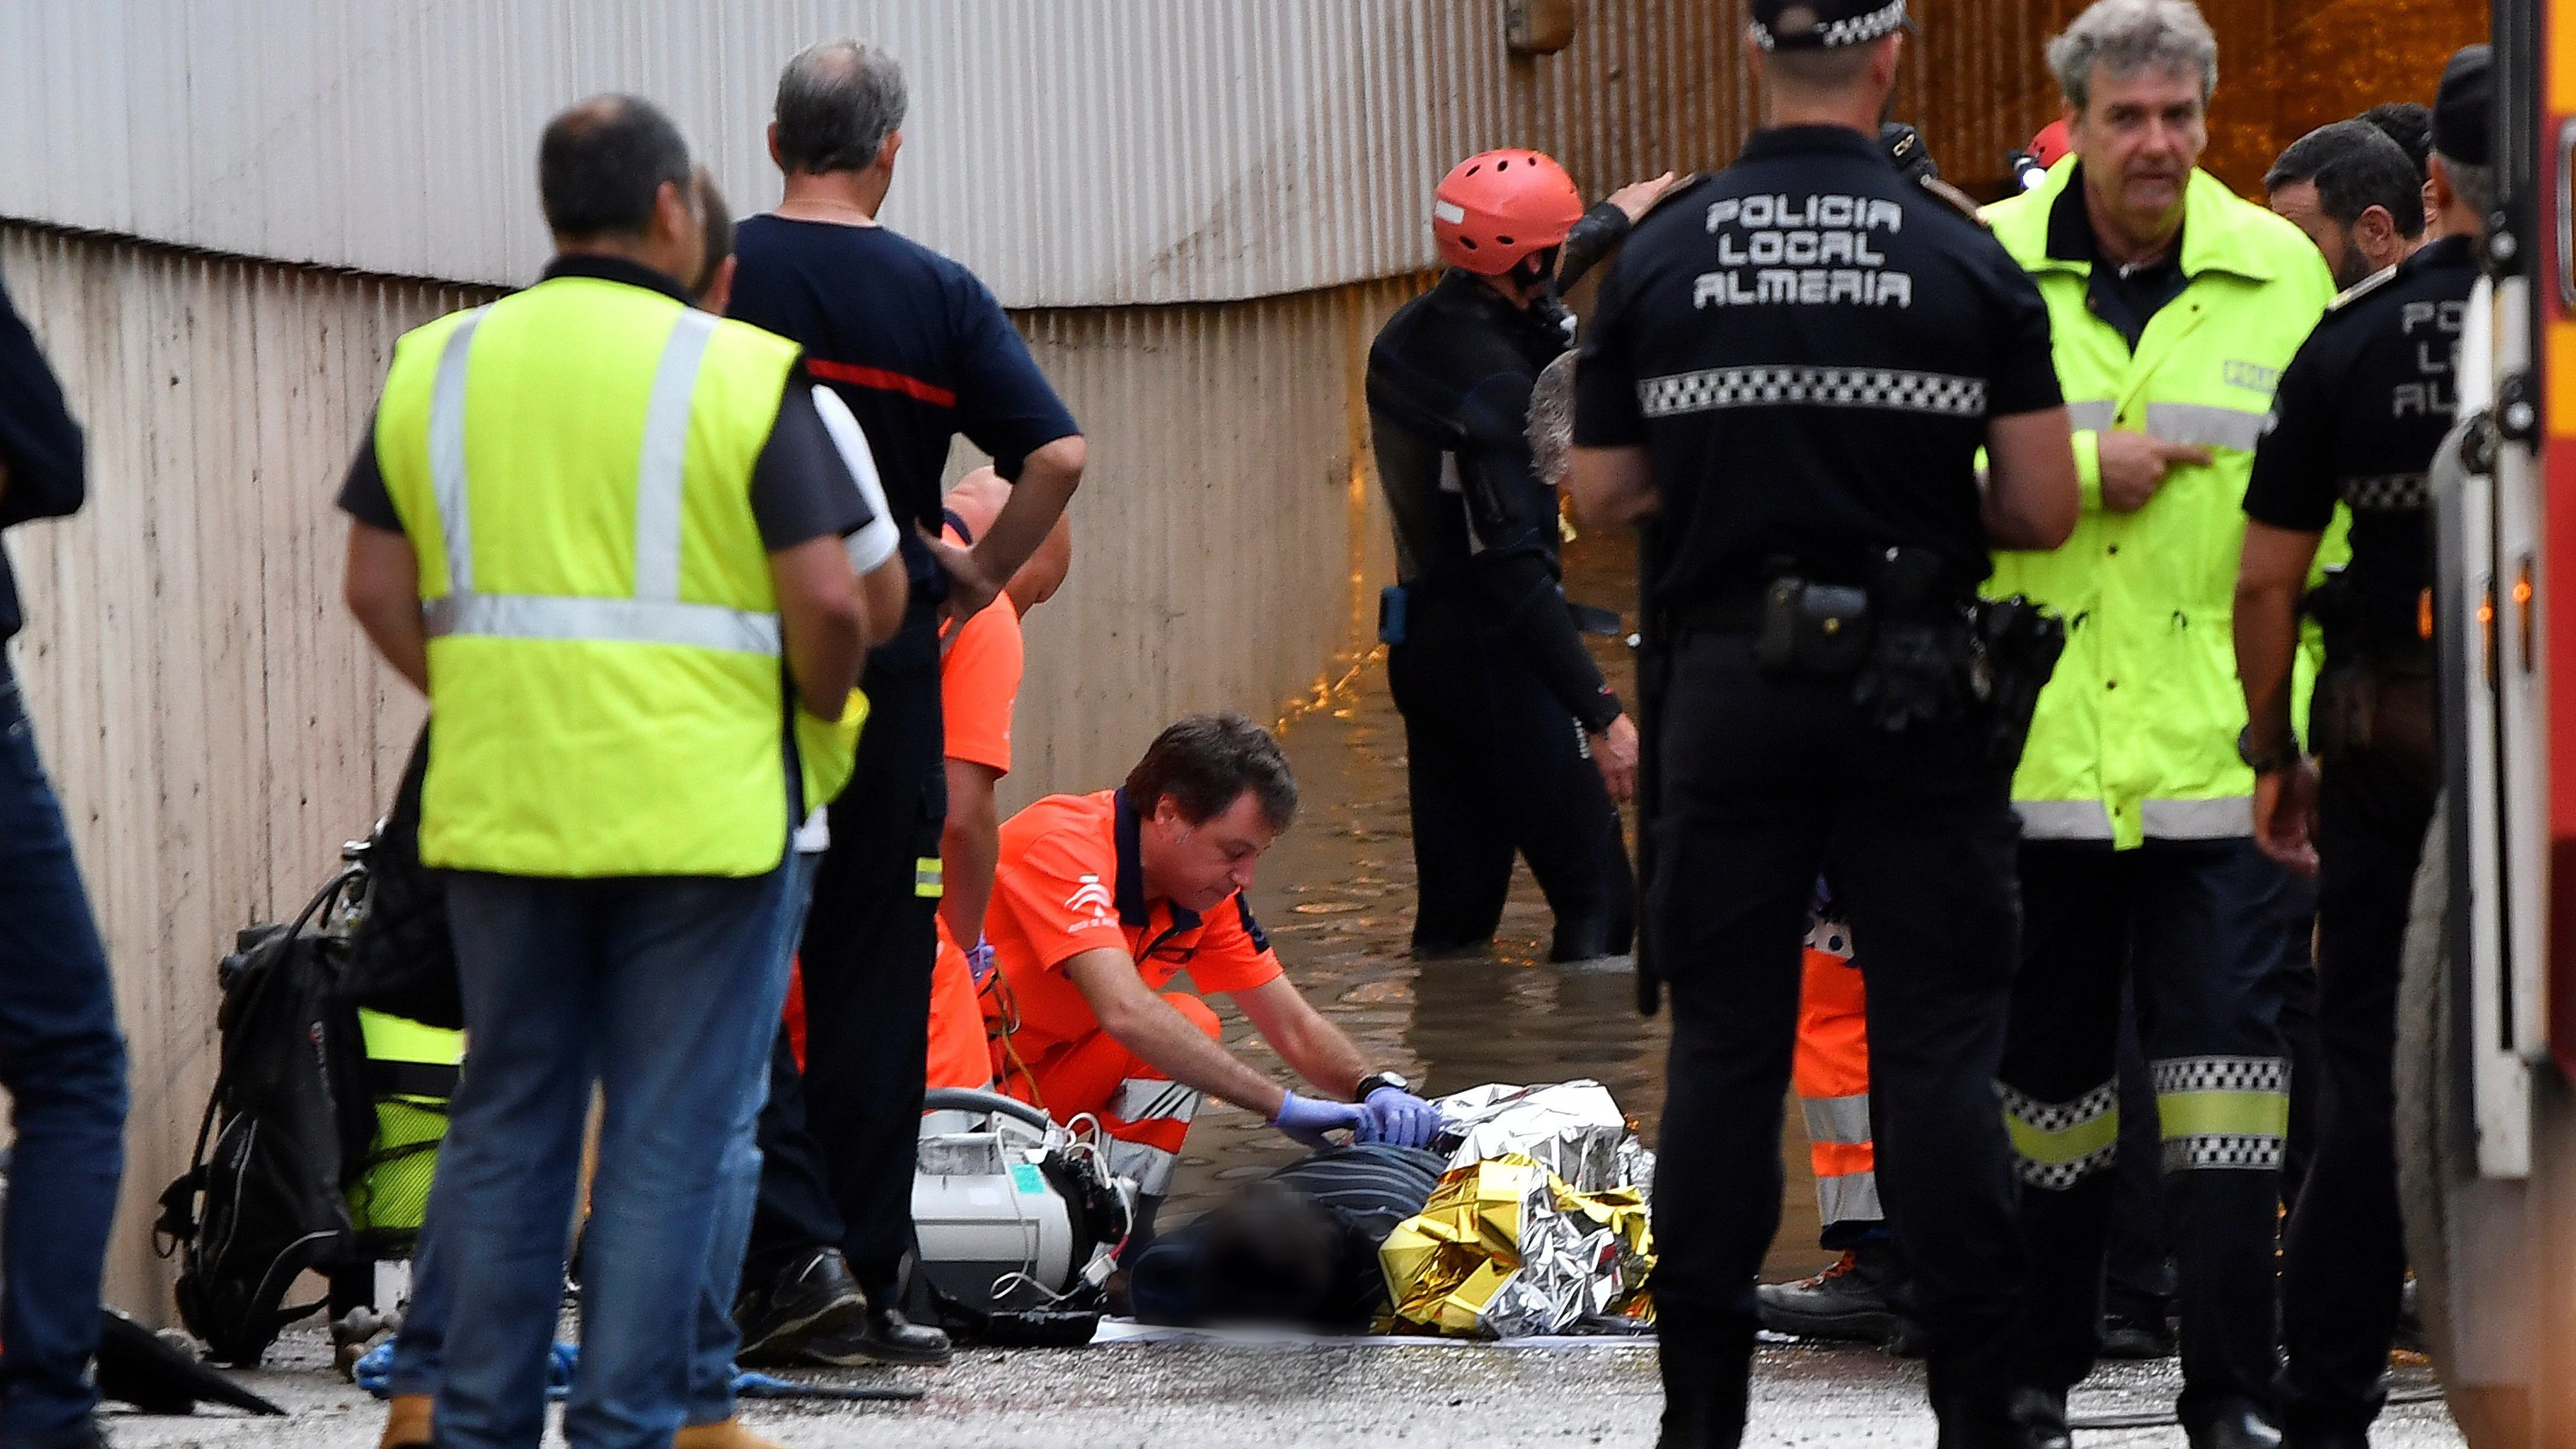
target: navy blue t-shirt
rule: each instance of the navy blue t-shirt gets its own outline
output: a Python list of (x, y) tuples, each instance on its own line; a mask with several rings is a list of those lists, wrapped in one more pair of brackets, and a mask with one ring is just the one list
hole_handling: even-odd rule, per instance
[[(966, 267), (886, 228), (758, 216), (742, 221), (735, 232), (739, 266), (727, 314), (801, 344), (808, 371), (844, 399), (866, 435), (896, 520), (936, 530), (941, 526), (942, 480), (953, 436), (961, 433), (992, 458), (1001, 477), (1015, 481), (1028, 453), (1079, 430), (992, 293)], [(907, 527), (904, 548), (917, 584), (931, 584), (937, 572)]]

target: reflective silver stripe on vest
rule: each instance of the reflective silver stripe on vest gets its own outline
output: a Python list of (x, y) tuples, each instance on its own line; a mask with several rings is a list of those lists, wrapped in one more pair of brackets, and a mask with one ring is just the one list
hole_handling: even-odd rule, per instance
[(636, 599), (652, 602), (675, 602), (678, 598), (682, 554), (683, 474), (693, 395), (704, 354), (717, 322), (712, 314), (685, 308), (675, 322), (657, 366), (650, 397), (638, 471), (636, 529)]
[(2204, 840), (2248, 837), (2252, 835), (2251, 798), (2246, 795), (2211, 799), (2152, 799), (2142, 802), (2140, 809), (2143, 834), (2152, 838), (2175, 840)]
[(1858, 1145), (1872, 1142), (1868, 1094), (1864, 1093), (1826, 1098), (1800, 1097), (1806, 1133), (1811, 1143)]
[(2016, 801), (2013, 806), (2021, 819), (2025, 838), (2056, 840), (2109, 840), (2113, 838), (2112, 825), (2106, 806), (2097, 799), (2054, 801)]
[(448, 568), (450, 593), (466, 593), (472, 589), (470, 516), (467, 501), (463, 406), (471, 341), (488, 308), (476, 308), (451, 332), (442, 348), (435, 377), (429, 429), (430, 469)]
[(2171, 443), (2252, 451), (2264, 432), (2269, 411), (2251, 412), (2208, 405), (2152, 403), (2146, 409), (2147, 431), (2155, 437)]
[(441, 354), (429, 421), (433, 485), (449, 562), (449, 593), (423, 603), (424, 624), (431, 637), (473, 636), (535, 640), (659, 644), (776, 657), (782, 652), (778, 615), (679, 601), (686, 447), (696, 380), (717, 319), (709, 314), (684, 309), (675, 321), (657, 365), (649, 403), (637, 479), (636, 594), (633, 598), (476, 593), (473, 588), (464, 433), (465, 386), (471, 337), (485, 310), (480, 308), (452, 333)]
[(2067, 406), (2071, 429), (2079, 431), (2104, 431), (2110, 429), (2116, 418), (2116, 403), (2110, 399), (2068, 402)]
[(1817, 1185), (1821, 1222), (1826, 1225), (1848, 1222), (1881, 1221), (1885, 1216), (1874, 1171), (1818, 1178)]
[(424, 620), (432, 638), (457, 635), (535, 640), (588, 641), (671, 645), (775, 657), (781, 650), (777, 617), (704, 604), (651, 602), (593, 597), (484, 594), (453, 594), (424, 603)]

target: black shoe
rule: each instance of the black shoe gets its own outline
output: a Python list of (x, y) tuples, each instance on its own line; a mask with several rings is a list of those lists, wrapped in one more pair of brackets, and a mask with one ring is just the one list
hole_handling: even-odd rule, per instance
[(2186, 1429), (2191, 1449), (2281, 1449), (2284, 1437), (2261, 1408), (2243, 1399), (2232, 1399), (2223, 1402), (2217, 1410), (2201, 1423)]
[(868, 1305), (838, 1248), (820, 1248), (792, 1264), (769, 1285), (745, 1289), (737, 1298), (733, 1315), (741, 1336), (736, 1359), (746, 1366), (796, 1363), (807, 1341), (847, 1331), (860, 1323)]
[(1840, 1259), (1816, 1276), (1795, 1283), (1757, 1285), (1757, 1319), (1764, 1330), (1814, 1338), (1886, 1343), (1896, 1334), (1898, 1319), (1885, 1291), (1887, 1249), (1874, 1246), (1847, 1250)]
[(2071, 1437), (2068, 1428), (2063, 1394), (2026, 1386), (2013, 1391), (2007, 1401), (2005, 1412), (2006, 1434), (2004, 1441), (2015, 1449), (2071, 1449)]
[(2125, 1315), (2106, 1315), (2101, 1332), (2099, 1356), (2108, 1359), (2143, 1361), (2168, 1359), (2178, 1354), (2178, 1342), (2170, 1326), (2160, 1317), (2136, 1317)]
[(913, 1324), (899, 1312), (868, 1313), (859, 1324), (834, 1335), (812, 1337), (803, 1344), (802, 1357), (808, 1363), (836, 1367), (878, 1365), (935, 1366), (949, 1364), (954, 1352), (949, 1336), (940, 1329)]

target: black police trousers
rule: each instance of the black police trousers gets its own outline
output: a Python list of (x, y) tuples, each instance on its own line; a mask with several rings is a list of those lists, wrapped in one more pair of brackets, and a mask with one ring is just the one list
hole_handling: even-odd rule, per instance
[(1881, 732), (1852, 701), (1849, 678), (1773, 677), (1756, 670), (1747, 636), (1699, 633), (1679, 642), (1659, 731), (1664, 786), (1646, 914), (1655, 960), (1669, 987), (1673, 1024), (1654, 1216), (1660, 1254), (1655, 1280), (1669, 1448), (1738, 1442), (1755, 1321), (1754, 1280), (1779, 1222), (1782, 1192), (1781, 1129), (1797, 1023), (1808, 907), (1820, 871), (1849, 914), (1866, 980), (1879, 1183), (1900, 1250), (1913, 1269), (1910, 1312), (1928, 1333), (1931, 1400), (1943, 1419), (1943, 1445), (1999, 1442), (2020, 1284), (2009, 1151), (1992, 1084), (2001, 1060), (2019, 930), (2007, 772), (1983, 761), (1980, 732), (1962, 725)]
[[(925, 1080), (930, 982), (935, 952), (936, 874), (947, 801), (936, 631), (930, 606), (916, 604), (901, 633), (873, 655), (860, 683), (871, 705), (851, 781), (829, 810), (831, 845), (819, 866), (799, 951), (808, 1031), (802, 1103), (805, 1128), (844, 1226), (840, 1243), (852, 1272), (875, 1308), (895, 1308), (913, 1246), (911, 1198)], [(747, 1266), (778, 1266), (819, 1219), (798, 1192), (815, 1174), (815, 1163), (765, 1163)], [(782, 1122), (761, 1124), (764, 1152), (801, 1149)], [(797, 1101), (773, 1087), (768, 1114), (790, 1112)]]
[(2282, 1427), (2330, 1431), (2362, 1429), (2376, 1417), (2384, 1400), (2384, 1377), (2400, 1308), (2406, 1259), (2395, 1173), (2393, 1061), (2400, 968), (2411, 894), (2434, 804), (2429, 756), (2412, 762), (2365, 748), (2329, 754), (2321, 767), (2320, 822), (2319, 1026), (2323, 1062), (2317, 1144), (2289, 1226), (2283, 1261), (2283, 1331), (2288, 1363), (2281, 1380)]
[(1618, 813), (1589, 754), (1583, 731), (1504, 632), (1486, 622), (1480, 606), (1415, 589), (1411, 595), (1406, 642), (1390, 650), (1389, 681), (1406, 729), (1409, 789), (1419, 904), (1411, 945), (1427, 955), (1469, 949), (1492, 941), (1501, 918), (1516, 854), (1527, 861), (1555, 917), (1551, 959), (1572, 960), (1625, 953), (1632, 938), (1635, 886)]
[(2289, 1082), (2278, 1027), (2279, 964), (2293, 933), (2305, 933), (2310, 909), (2291, 876), (2245, 839), (2151, 842), (2120, 852), (2105, 842), (2031, 842), (2020, 850), (2026, 940), (2000, 1083), (2025, 1185), (2020, 1219), (2030, 1271), (2022, 1376), (2030, 1384), (2061, 1391), (2089, 1374), (2099, 1348), (2106, 1247), (2123, 1122), (2115, 1075), (2120, 1006), (2135, 972), (2138, 1025), (2157, 1102), (2168, 1209), (2181, 1271), (2184, 1425), (2201, 1425), (2229, 1398), (2271, 1409), (2275, 1358), (2274, 1242)]
[(765, 1289), (818, 1250), (841, 1245), (847, 1231), (831, 1189), (828, 1165), (807, 1124), (803, 1078), (783, 1024), (772, 1044), (768, 1095), (756, 1124), (756, 1142), (762, 1154), (762, 1169), (741, 1281), (744, 1291)]

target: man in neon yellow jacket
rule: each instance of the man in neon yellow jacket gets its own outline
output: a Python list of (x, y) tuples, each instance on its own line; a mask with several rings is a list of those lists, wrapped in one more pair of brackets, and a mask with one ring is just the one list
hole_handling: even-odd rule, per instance
[(2038, 187), (1988, 210), (1994, 233), (2034, 277), (2050, 309), (2057, 368), (2073, 419), (2085, 509), (2073, 538), (2054, 552), (1998, 554), (1992, 592), (2031, 594), (2067, 617), (2068, 647), (2042, 699), (2013, 792), (2023, 823), (2024, 954), (2000, 1089), (2020, 1163), (2030, 1270), (2026, 1382), (2056, 1396), (2089, 1372), (2096, 1347), (2118, 1109), (2113, 1060), (2119, 1005), (2134, 966), (2164, 1145), (2164, 1164), (2188, 1220), (2182, 1241), (2185, 1386), (2179, 1413), (2194, 1446), (2273, 1446), (2274, 1230), (2288, 1091), (2274, 967), (2291, 931), (2306, 929), (2290, 877), (2254, 847), (2230, 629), (2243, 494), (2278, 376), (2335, 292), (2317, 249), (2293, 225), (2241, 199), (2197, 166), (2216, 69), (2216, 40), (2190, 0), (2099, 0), (2048, 46), (2075, 146)]

